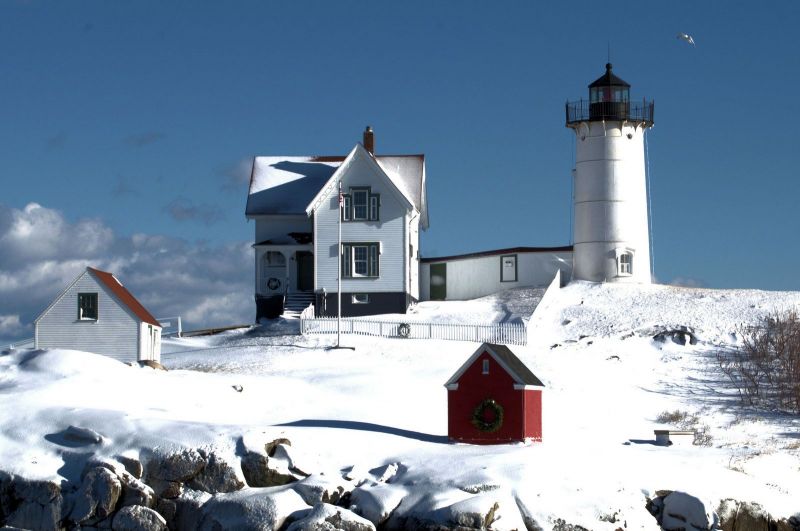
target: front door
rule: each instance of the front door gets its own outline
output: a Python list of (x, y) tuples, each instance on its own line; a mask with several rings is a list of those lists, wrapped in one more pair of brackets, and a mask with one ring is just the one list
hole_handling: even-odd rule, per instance
[(446, 276), (447, 270), (447, 262), (443, 263), (435, 263), (430, 265), (430, 296), (431, 300), (446, 300), (447, 294), (446, 286), (447, 282)]
[(314, 266), (313, 253), (305, 251), (296, 252), (297, 272), (297, 287), (298, 291), (313, 291), (314, 287)]

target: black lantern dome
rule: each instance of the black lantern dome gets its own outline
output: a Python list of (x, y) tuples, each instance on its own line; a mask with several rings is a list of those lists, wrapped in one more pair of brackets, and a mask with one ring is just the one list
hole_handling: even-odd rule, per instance
[(589, 85), (589, 101), (567, 102), (567, 126), (583, 121), (608, 121), (612, 120), (645, 122), (648, 126), (653, 124), (653, 102), (642, 101), (642, 103), (630, 104), (630, 85), (612, 72), (612, 63), (606, 63), (606, 73)]

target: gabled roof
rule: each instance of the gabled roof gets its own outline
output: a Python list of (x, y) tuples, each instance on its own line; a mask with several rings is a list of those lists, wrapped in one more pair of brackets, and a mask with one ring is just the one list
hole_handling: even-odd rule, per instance
[(72, 286), (86, 274), (90, 274), (101, 284), (107, 288), (114, 294), (121, 304), (128, 308), (140, 321), (156, 326), (160, 328), (161, 325), (144, 307), (116, 278), (113, 274), (96, 269), (88, 266), (86, 270), (73, 280), (34, 321), (36, 323), (44, 317), (56, 303), (62, 299)]
[(334, 188), (355, 160), (360, 158), (365, 160), (367, 164), (372, 166), (379, 178), (383, 178), (406, 208), (415, 208), (415, 204), (404, 188), (390, 176), (386, 172), (380, 164), (378, 164), (374, 156), (367, 151), (360, 143), (356, 145), (337, 169), (307, 206), (305, 210), (307, 215), (310, 215), (331, 192), (335, 192)]
[(457, 385), (460, 378), (469, 368), (484, 352), (488, 352), (498, 363), (513, 379), (515, 386), (527, 386), (544, 387), (544, 385), (512, 351), (505, 345), (483, 343), (471, 356), (451, 377), (445, 384), (445, 387), (451, 388)]
[(160, 323), (147, 311), (144, 307), (116, 278), (113, 274), (89, 267), (86, 269), (100, 282), (116, 295), (120, 302), (126, 306), (132, 312), (142, 321), (155, 326), (161, 327)]
[[(305, 215), (307, 207), (345, 160), (346, 156), (290, 156), (266, 157), (254, 157), (245, 216), (270, 215)], [(411, 203), (421, 213), (423, 227), (428, 227), (424, 155), (374, 155), (370, 154), (394, 185)]]

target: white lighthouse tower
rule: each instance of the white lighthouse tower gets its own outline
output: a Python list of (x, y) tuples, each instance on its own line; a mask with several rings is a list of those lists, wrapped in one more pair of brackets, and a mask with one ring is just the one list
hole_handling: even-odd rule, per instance
[(648, 202), (645, 166), (644, 135), (653, 124), (654, 102), (644, 100), (635, 103), (630, 101), (630, 85), (615, 75), (609, 62), (604, 75), (589, 85), (589, 99), (566, 103), (566, 125), (576, 133), (576, 165), (573, 171), (574, 184), (573, 191), (574, 214), (573, 233), (574, 250), (573, 279), (599, 282), (624, 282), (651, 283), (651, 275), (648, 218)]

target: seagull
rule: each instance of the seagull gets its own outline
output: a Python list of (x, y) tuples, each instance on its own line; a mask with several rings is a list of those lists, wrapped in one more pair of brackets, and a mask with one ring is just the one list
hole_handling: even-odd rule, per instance
[(685, 33), (678, 33), (677, 36), (678, 39), (681, 39), (685, 41), (695, 47), (695, 43), (692, 37), (692, 36), (689, 35)]

